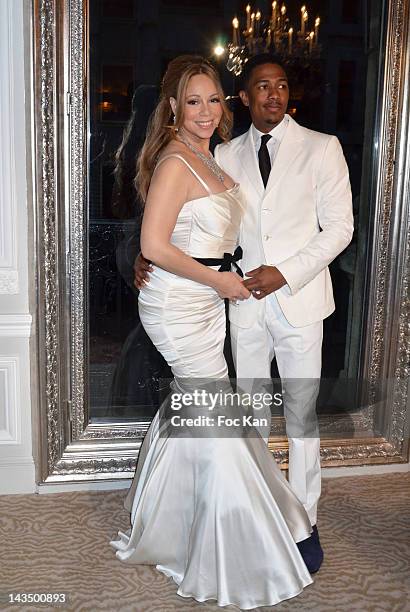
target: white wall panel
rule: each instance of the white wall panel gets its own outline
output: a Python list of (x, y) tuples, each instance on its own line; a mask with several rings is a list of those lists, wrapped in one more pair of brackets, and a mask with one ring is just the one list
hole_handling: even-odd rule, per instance
[[(14, 139), (14, 126), (13, 113), (20, 108), (22, 102), (16, 99), (16, 89), (13, 85), (13, 76), (15, 72), (13, 45), (13, 31), (12, 6), (13, 0), (3, 0), (0, 4), (0, 140), (1, 144), (0, 153), (0, 294), (16, 294), (19, 290), (19, 281), (17, 255), (17, 234), (16, 177)], [(15, 5), (20, 3), (14, 1)]]
[(18, 381), (21, 376), (20, 364), (18, 356), (4, 356), (0, 354), (0, 445), (5, 444), (19, 444), (21, 441), (20, 433), (21, 429), (20, 425), (21, 421), (19, 389)]
[(28, 248), (28, 206), (30, 201), (27, 191), (27, 165), (30, 159), (31, 143), (30, 123), (27, 119), (30, 101), (30, 22), (31, 0), (0, 0), (0, 493), (27, 493), (35, 491), (35, 474), (32, 450), (32, 431), (30, 364), (30, 339), (32, 318), (29, 311), (28, 276), (29, 263)]

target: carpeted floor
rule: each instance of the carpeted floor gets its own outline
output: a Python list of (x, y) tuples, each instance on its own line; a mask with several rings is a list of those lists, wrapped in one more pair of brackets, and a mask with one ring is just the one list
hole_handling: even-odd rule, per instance
[[(61, 610), (95, 612), (99, 610), (129, 612), (212, 612), (224, 610), (212, 603), (201, 604), (177, 597), (175, 584), (150, 566), (127, 566), (117, 560), (109, 542), (119, 530), (128, 528), (128, 516), (121, 505), (125, 494), (123, 490), (111, 492), (92, 492), (0, 497), (0, 593), (5, 594), (12, 591), (67, 593), (68, 602)], [(320, 535), (325, 552), (325, 561), (313, 584), (298, 597), (271, 608), (258, 608), (260, 612), (270, 610), (281, 612), (291, 610), (323, 612), (410, 612), (410, 474), (390, 474), (379, 476), (324, 480), (319, 516)], [(0, 607), (5, 610), (50, 610), (58, 608), (48, 606), (10, 605), (2, 603)]]

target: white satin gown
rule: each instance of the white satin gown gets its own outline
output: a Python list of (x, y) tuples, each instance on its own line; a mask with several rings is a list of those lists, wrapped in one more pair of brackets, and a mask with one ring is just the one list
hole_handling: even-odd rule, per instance
[[(311, 527), (308, 516), (286, 481), (261, 436), (224, 438), (167, 437), (160, 433), (159, 410), (150, 426), (141, 448), (135, 476), (124, 505), (131, 513), (131, 528), (111, 543), (121, 561), (131, 564), (151, 564), (178, 584), (177, 595), (191, 597), (198, 601), (215, 600), (219, 606), (233, 605), (245, 610), (274, 604), (299, 594), (312, 580), (295, 543), (310, 537)], [(156, 266), (139, 295), (139, 313), (146, 332), (172, 368), (176, 388), (183, 389), (184, 379), (229, 379), (223, 352), (226, 325), (224, 302), (212, 288), (175, 275)], [(209, 195), (185, 203), (178, 216), (172, 239), (173, 244), (192, 257), (221, 258), (225, 252), (234, 253), (245, 203), (238, 185), (219, 194), (212, 194), (206, 184), (182, 156), (177, 156), (194, 174)]]

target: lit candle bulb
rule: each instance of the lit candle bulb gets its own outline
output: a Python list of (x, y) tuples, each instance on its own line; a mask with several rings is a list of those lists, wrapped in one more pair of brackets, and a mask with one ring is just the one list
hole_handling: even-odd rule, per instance
[(256, 35), (258, 36), (260, 33), (260, 24), (261, 14), (259, 10), (256, 14)]
[(271, 44), (271, 28), (268, 28), (267, 45), (269, 48)]
[(232, 22), (233, 28), (233, 44), (237, 46), (238, 46), (239, 42), (238, 34), (239, 22), (237, 18), (235, 17)]
[(303, 35), (305, 35), (307, 20), (308, 22), (308, 13), (306, 10), (303, 15), (302, 36)]
[(293, 31), (293, 30), (292, 26), (288, 31), (288, 51), (290, 55), (292, 52)]
[(255, 21), (255, 13), (252, 13), (251, 16), (251, 30), (254, 31)]
[(319, 44), (318, 43), (318, 37), (319, 31), (320, 19), (318, 16), (315, 21), (315, 45)]
[(281, 26), (283, 29), (285, 22), (286, 8), (287, 7), (283, 4), (281, 8)]
[(309, 53), (313, 52), (312, 51), (314, 37), (314, 33), (312, 30), (309, 35)]
[(306, 11), (306, 6), (302, 6), (301, 9), (301, 32), (304, 33), (304, 15)]
[(276, 0), (272, 3), (272, 26), (275, 30), (276, 26), (277, 10), (277, 4)]
[(246, 25), (246, 29), (249, 30), (251, 26), (250, 17), (251, 10), (251, 6), (248, 4), (246, 7), (247, 18)]

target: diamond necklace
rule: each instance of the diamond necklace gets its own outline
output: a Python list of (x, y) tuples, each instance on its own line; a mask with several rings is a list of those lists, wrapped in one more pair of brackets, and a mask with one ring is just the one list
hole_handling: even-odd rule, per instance
[(178, 134), (178, 137), (182, 143), (186, 145), (209, 169), (218, 179), (220, 182), (224, 183), (225, 178), (221, 170), (214, 159), (211, 153), (209, 157), (200, 151), (195, 148), (189, 141), (185, 140), (181, 134)]

